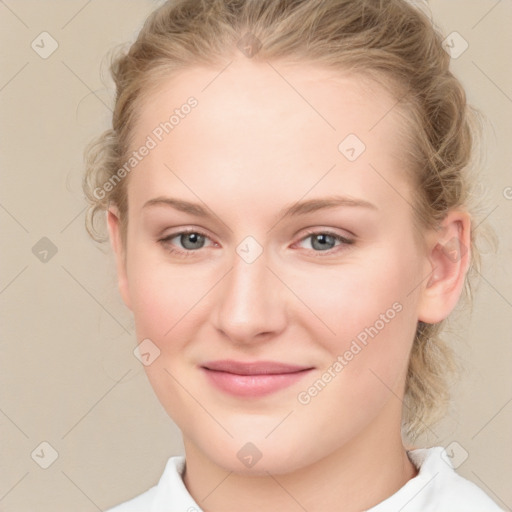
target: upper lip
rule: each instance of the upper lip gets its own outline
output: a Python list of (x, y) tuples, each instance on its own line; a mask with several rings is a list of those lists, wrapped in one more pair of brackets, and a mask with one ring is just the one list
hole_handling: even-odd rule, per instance
[(283, 374), (294, 373), (311, 369), (312, 367), (296, 365), (292, 365), (284, 363), (271, 361), (265, 361), (243, 362), (231, 360), (219, 360), (217, 361), (213, 361), (202, 364), (202, 367), (210, 370), (235, 374), (242, 375), (260, 375)]

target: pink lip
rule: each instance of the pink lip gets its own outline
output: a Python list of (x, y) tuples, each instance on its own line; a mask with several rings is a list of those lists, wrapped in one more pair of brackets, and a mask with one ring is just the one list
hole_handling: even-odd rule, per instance
[(212, 384), (224, 392), (241, 397), (257, 397), (267, 395), (294, 384), (313, 368), (268, 361), (260, 361), (247, 363), (228, 360), (206, 362), (201, 367)]

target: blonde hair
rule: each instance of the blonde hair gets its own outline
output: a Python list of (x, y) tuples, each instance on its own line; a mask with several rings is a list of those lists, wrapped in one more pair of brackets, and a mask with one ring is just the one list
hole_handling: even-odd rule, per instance
[[(239, 41), (248, 40), (254, 52), (247, 57), (260, 61), (286, 60), (301, 63), (310, 63), (369, 76), (388, 88), (397, 100), (397, 109), (405, 115), (405, 131), (411, 142), (406, 155), (416, 187), (413, 210), (416, 220), (421, 227), (436, 227), (451, 209), (462, 207), (476, 219), (478, 214), (472, 191), (474, 180), (471, 174), (477, 118), (473, 109), (467, 105), (464, 89), (449, 69), (450, 57), (442, 47), (442, 37), (423, 10), (402, 0), (172, 0), (165, 3), (149, 16), (134, 43), (112, 59), (111, 70), (117, 92), (111, 128), (92, 141), (85, 150), (86, 170), (83, 186), (89, 205), (86, 223), (89, 233), (97, 240), (104, 240), (96, 229), (95, 218), (113, 204), (119, 209), (123, 241), (126, 236), (127, 209), (126, 178), (105, 191), (104, 184), (113, 178), (127, 159), (134, 126), (144, 98), (161, 83), (184, 69), (201, 65), (222, 67), (239, 52)], [(439, 336), (445, 325), (445, 321), (436, 324), (419, 322), (410, 358), (406, 382), (403, 423), (405, 435), (414, 438), (443, 414), (449, 399), (447, 378), (456, 367), (452, 349)], [(480, 267), (480, 253), (476, 245), (476, 224), (471, 222), (471, 261), (463, 296), (471, 302), (472, 294), (471, 280)]]

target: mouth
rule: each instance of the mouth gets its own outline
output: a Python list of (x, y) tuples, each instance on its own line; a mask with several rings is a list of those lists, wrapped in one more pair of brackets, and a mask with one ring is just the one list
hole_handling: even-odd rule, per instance
[(294, 384), (312, 371), (313, 367), (308, 366), (290, 365), (284, 363), (269, 361), (242, 362), (230, 360), (207, 362), (200, 367), (211, 384), (218, 389), (228, 394), (240, 397), (254, 398), (271, 394)]

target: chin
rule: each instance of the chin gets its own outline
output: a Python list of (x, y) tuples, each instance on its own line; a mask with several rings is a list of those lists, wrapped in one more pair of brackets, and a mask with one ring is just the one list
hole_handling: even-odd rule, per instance
[(303, 449), (304, 443), (294, 436), (288, 436), (288, 441), (283, 443), (283, 438), (272, 439), (272, 434), (267, 440), (260, 432), (251, 437), (251, 432), (247, 431), (243, 436), (234, 434), (234, 438), (226, 439), (227, 435), (217, 439), (210, 438), (201, 440), (200, 447), (209, 460), (226, 471), (246, 476), (268, 476), (269, 473), (273, 475), (284, 474), (296, 471), (313, 463), (321, 458), (322, 454), (318, 452), (308, 452)]

